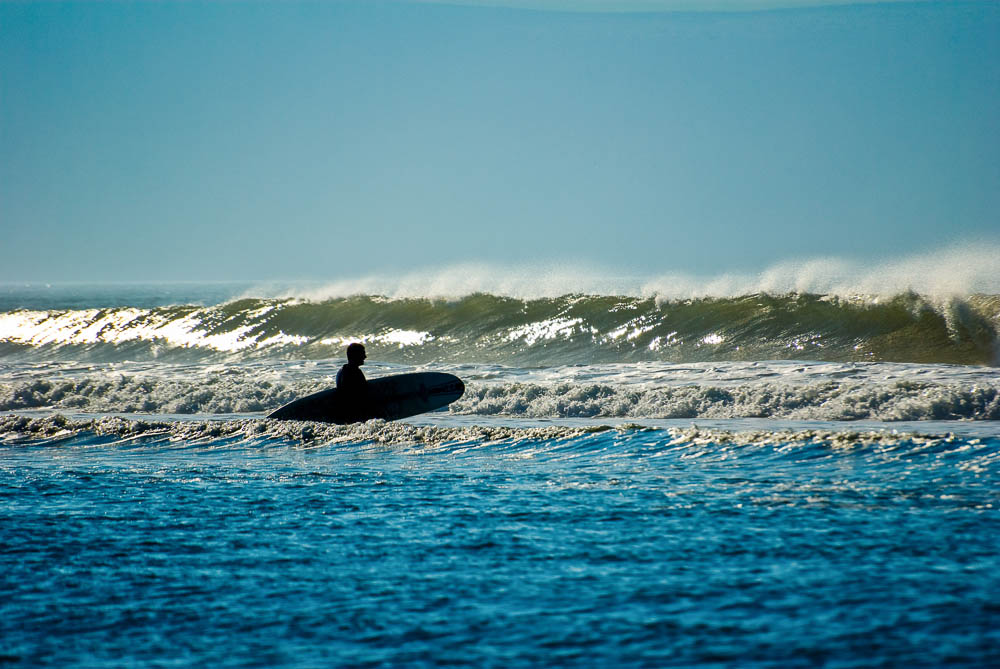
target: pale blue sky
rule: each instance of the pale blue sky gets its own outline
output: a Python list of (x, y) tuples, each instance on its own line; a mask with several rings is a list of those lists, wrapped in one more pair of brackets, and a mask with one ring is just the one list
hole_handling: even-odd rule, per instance
[(498, 0), (494, 2), (0, 3), (0, 281), (331, 279), (482, 261), (499, 264), (593, 263), (638, 274), (746, 272), (784, 260), (831, 255), (869, 261), (932, 250), (959, 241), (1000, 240), (1000, 2), (864, 4), (755, 11), (784, 3), (716, 0), (713, 5), (754, 11), (667, 12), (691, 3), (641, 0), (616, 7), (659, 11), (605, 13), (606, 1)]

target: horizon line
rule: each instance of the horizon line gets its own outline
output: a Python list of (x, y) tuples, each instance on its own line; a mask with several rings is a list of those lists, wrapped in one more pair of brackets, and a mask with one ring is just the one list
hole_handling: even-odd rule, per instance
[[(933, 4), (941, 0), (617, 0), (400, 0), (407, 4), (419, 4), (495, 8), (544, 12), (624, 14), (630, 13), (738, 13), (854, 6), (864, 5)], [(993, 2), (997, 0), (964, 0), (971, 4)]]

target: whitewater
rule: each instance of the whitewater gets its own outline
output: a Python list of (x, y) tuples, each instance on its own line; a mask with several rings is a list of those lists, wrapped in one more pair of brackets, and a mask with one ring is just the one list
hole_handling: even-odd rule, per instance
[[(834, 259), (785, 263), (755, 275), (629, 277), (577, 268), (504, 268), (476, 265), (336, 282), (3, 285), (0, 294), (0, 664), (23, 665), (379, 666), (989, 666), (999, 664), (1000, 529), (1000, 252), (983, 245), (870, 266)], [(415, 371), (444, 371), (464, 379), (466, 394), (447, 409), (400, 421), (334, 425), (263, 418), (294, 398), (333, 386), (348, 342), (366, 344), (368, 378)]]

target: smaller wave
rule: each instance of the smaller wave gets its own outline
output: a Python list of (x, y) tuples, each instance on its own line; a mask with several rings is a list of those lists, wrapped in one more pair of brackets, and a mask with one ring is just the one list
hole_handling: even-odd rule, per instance
[(59, 415), (41, 418), (9, 415), (0, 417), (0, 445), (11, 447), (63, 446), (76, 441), (108, 447), (157, 446), (230, 449), (283, 444), (365, 449), (404, 448), (415, 454), (443, 453), (459, 457), (482, 448), (494, 456), (527, 459), (574, 457), (588, 450), (600, 451), (605, 458), (616, 452), (630, 458), (636, 451), (647, 457), (673, 453), (685, 459), (778, 458), (785, 462), (799, 458), (812, 459), (820, 455), (866, 453), (886, 462), (910, 461), (914, 455), (937, 455), (928, 465), (984, 472), (996, 469), (995, 445), (988, 441), (945, 434), (902, 433), (885, 430), (778, 429), (745, 431), (691, 427), (653, 428), (626, 424), (622, 425), (521, 427), (488, 425), (454, 427), (424, 426), (378, 420), (343, 426), (306, 422), (245, 419), (218, 421), (147, 421), (108, 416), (78, 422)]
[(60, 415), (41, 418), (9, 415), (0, 417), (0, 434), (6, 442), (29, 439), (66, 439), (85, 434), (123, 438), (152, 437), (167, 435), (171, 438), (203, 443), (214, 439), (231, 445), (234, 438), (259, 442), (263, 440), (334, 444), (345, 443), (408, 444), (425, 444), (432, 445), (461, 442), (499, 442), (544, 441), (571, 438), (612, 429), (604, 426), (586, 427), (566, 427), (556, 426), (536, 428), (501, 426), (452, 427), (418, 426), (406, 423), (377, 420), (343, 426), (324, 423), (254, 419), (240, 419), (221, 421), (161, 421), (135, 420), (114, 416), (105, 416), (91, 420), (75, 421)]

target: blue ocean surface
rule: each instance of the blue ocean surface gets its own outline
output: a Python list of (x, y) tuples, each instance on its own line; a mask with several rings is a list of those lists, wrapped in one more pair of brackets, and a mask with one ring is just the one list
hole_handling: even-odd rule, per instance
[(873, 666), (993, 666), (1000, 659), (997, 491), (1000, 487), (1000, 439), (954, 435), (943, 438), (899, 437), (888, 433), (786, 432), (734, 438), (734, 433), (641, 427), (587, 429), (555, 425), (516, 428), (479, 438), (466, 426), (436, 442), (411, 425), (409, 434), (387, 434), (372, 425), (366, 439), (337, 442), (335, 432), (307, 441), (283, 439), (209, 424), (185, 439), (154, 423), (103, 435), (85, 430), (6, 442), (0, 451), (0, 521), (4, 543), (0, 630), (6, 662), (28, 665), (134, 666), (147, 664), (409, 666), (452, 664), (499, 666)]
[[(365, 296), (325, 298), (249, 296), (230, 287), (9, 288), (0, 324), (0, 661), (7, 666), (761, 666), (997, 666), (1000, 662), (1000, 384), (996, 372), (996, 297), (982, 295), (942, 301), (911, 295), (867, 300), (813, 295), (749, 295), (687, 302), (623, 296), (537, 298), (477, 294), (449, 300)], [(369, 377), (424, 370), (453, 372), (466, 380), (467, 394), (445, 410), (400, 421), (348, 425), (266, 420), (265, 414), (291, 399), (331, 385), (349, 340), (366, 342)]]

